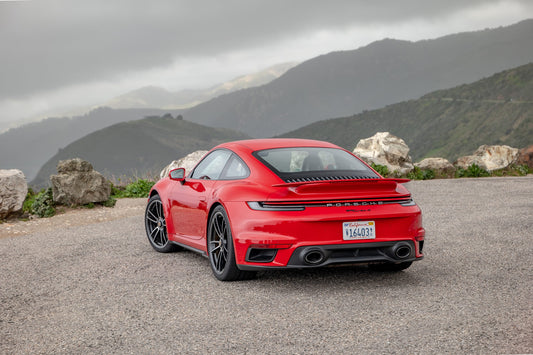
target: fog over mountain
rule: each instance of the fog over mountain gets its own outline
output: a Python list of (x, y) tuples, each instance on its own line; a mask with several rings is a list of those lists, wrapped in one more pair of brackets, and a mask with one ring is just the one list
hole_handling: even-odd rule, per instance
[(405, 100), (417, 98), (429, 92), (475, 81), (499, 71), (525, 64), (533, 60), (533, 20), (527, 20), (511, 26), (450, 35), (436, 39), (413, 42), (390, 39), (385, 39), (355, 50), (334, 52), (311, 59), (291, 69), (279, 78), (266, 85), (221, 96), (183, 112), (185, 119), (210, 126), (237, 129), (255, 137), (267, 137), (283, 133), (326, 118), (350, 115)]
[(97, 130), (122, 122), (142, 119), (146, 116), (160, 116), (166, 113), (176, 116), (179, 112), (171, 107), (182, 105), (190, 106), (208, 99), (218, 94), (230, 92), (255, 85), (260, 85), (281, 75), (296, 63), (283, 63), (258, 72), (241, 76), (229, 81), (204, 90), (191, 90), (172, 93), (162, 88), (152, 87), (143, 88), (123, 95), (107, 103), (119, 108), (101, 107), (92, 110), (85, 114), (68, 117), (54, 117), (13, 128), (0, 134), (0, 169), (9, 168), (21, 169), (31, 181), (43, 163), (65, 146), (78, 139)]
[(84, 1), (56, 0), (0, 1), (0, 42), (3, 46), (0, 63), (0, 122), (22, 121), (26, 119), (77, 115), (87, 112), (71, 111), (79, 107), (94, 107), (112, 98), (141, 87), (156, 86), (172, 92), (210, 87), (245, 73), (250, 73), (275, 64), (290, 61), (300, 62), (331, 51), (355, 49), (385, 38), (415, 41), (457, 33), (508, 25), (533, 17), (533, 2), (529, 0), (456, 0), (438, 1), (416, 0), (332, 0), (328, 1), (308, 0), (224, 0), (185, 1), (181, 0), (161, 0), (148, 4), (141, 0), (115, 1), (98, 0)]
[(135, 90), (114, 98), (103, 105), (113, 108), (150, 108), (175, 109), (190, 108), (200, 103), (221, 95), (239, 90), (263, 85), (277, 78), (296, 65), (296, 62), (289, 62), (275, 65), (259, 72), (240, 76), (230, 81), (215, 85), (206, 89), (191, 89), (172, 92), (163, 88), (155, 86), (148, 86)]

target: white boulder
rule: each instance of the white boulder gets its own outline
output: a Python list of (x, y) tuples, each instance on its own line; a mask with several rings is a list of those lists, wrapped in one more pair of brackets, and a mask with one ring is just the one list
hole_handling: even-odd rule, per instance
[(505, 168), (508, 166), (517, 162), (519, 157), (519, 150), (505, 145), (495, 145), (491, 146), (487, 145), (482, 145), (475, 151), (473, 155), (461, 157), (456, 161), (456, 166), (465, 169), (474, 164), (478, 165), (481, 168), (490, 172), (496, 170)]
[(375, 164), (387, 166), (390, 172), (397, 171), (402, 174), (406, 174), (414, 169), (414, 167), (410, 156), (408, 155), (409, 149), (404, 140), (393, 135), (388, 132), (378, 132), (372, 137), (360, 140), (353, 152), (355, 154), (368, 163), (375, 163)]
[(185, 168), (186, 172), (188, 172), (193, 169), (196, 165), (208, 152), (207, 150), (198, 150), (178, 160), (173, 161), (161, 171), (160, 176), (161, 179), (167, 177), (170, 171), (177, 168)]
[(7, 170), (0, 170), (0, 219), (6, 218), (12, 215), (16, 215), (22, 211), (23, 204), (28, 191), (27, 183), (23, 172), (17, 169), (11, 169)]

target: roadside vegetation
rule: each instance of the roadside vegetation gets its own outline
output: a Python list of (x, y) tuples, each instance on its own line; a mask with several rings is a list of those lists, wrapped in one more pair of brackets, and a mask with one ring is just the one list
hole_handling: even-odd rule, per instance
[[(384, 177), (399, 178), (407, 178), (413, 180), (426, 180), (448, 178), (494, 177), (513, 176), (524, 176), (533, 172), (527, 165), (512, 165), (504, 169), (489, 172), (474, 164), (466, 169), (458, 168), (455, 173), (449, 174), (440, 173), (430, 169), (422, 169), (415, 167), (413, 171), (405, 175), (398, 174), (397, 172), (390, 172), (386, 166), (372, 163), (371, 167)], [(26, 219), (30, 216), (37, 216), (41, 218), (51, 217), (66, 206), (59, 206), (54, 203), (51, 188), (43, 189), (38, 192), (36, 192), (30, 187), (23, 205), (23, 214), (22, 219)], [(111, 196), (107, 201), (100, 203), (90, 203), (86, 205), (77, 207), (93, 209), (97, 206), (114, 207), (118, 198), (147, 198), (152, 187), (156, 183), (151, 179), (141, 178), (124, 185), (111, 185)]]
[(384, 177), (397, 178), (407, 178), (413, 180), (424, 180), (448, 178), (494, 177), (513, 176), (524, 176), (533, 173), (533, 170), (528, 167), (528, 165), (511, 165), (503, 169), (495, 170), (491, 172), (481, 168), (477, 164), (473, 164), (466, 169), (460, 168), (456, 169), (455, 173), (449, 174), (444, 173), (432, 170), (433, 169), (421, 169), (415, 166), (414, 170), (405, 175), (399, 174), (396, 172), (390, 172), (387, 166), (372, 163), (371, 167)]

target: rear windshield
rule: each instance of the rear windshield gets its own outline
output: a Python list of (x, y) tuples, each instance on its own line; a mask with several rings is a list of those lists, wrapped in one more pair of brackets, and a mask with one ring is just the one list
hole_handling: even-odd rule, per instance
[(261, 162), (284, 180), (288, 182), (299, 181), (306, 181), (313, 178), (318, 178), (319, 180), (344, 179), (378, 178), (380, 177), (358, 159), (344, 150), (332, 148), (300, 147), (295, 148), (279, 148), (257, 151), (253, 153)]

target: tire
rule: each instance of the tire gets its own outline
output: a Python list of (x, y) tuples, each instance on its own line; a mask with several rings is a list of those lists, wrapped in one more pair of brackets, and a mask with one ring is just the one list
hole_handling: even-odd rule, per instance
[(157, 251), (163, 253), (173, 252), (178, 249), (178, 246), (169, 241), (166, 226), (166, 222), (163, 210), (163, 205), (159, 195), (155, 195), (150, 198), (145, 211), (145, 228), (148, 239), (152, 247)]
[(387, 263), (369, 264), (369, 268), (376, 271), (387, 272), (398, 272), (404, 270), (408, 268), (412, 265), (412, 261), (408, 262), (394, 263)]
[(231, 229), (226, 211), (223, 207), (219, 205), (213, 211), (209, 219), (207, 234), (207, 248), (210, 265), (214, 275), (219, 281), (232, 281), (249, 279), (255, 276), (256, 272), (244, 271), (238, 269), (235, 260), (235, 256)]

